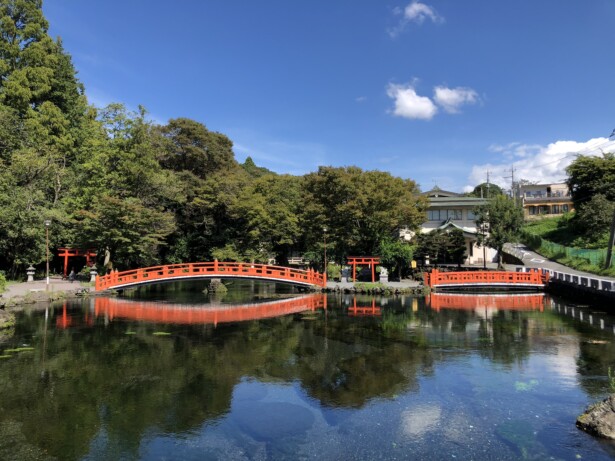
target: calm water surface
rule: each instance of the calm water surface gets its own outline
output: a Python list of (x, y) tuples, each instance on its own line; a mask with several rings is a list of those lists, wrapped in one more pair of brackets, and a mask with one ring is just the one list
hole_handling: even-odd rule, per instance
[(214, 299), (202, 293), (203, 285), (169, 284), (121, 298), (95, 298), (55, 305), (20, 315), (13, 336), (0, 338), (0, 459), (119, 460), (216, 460), (314, 459), (325, 460), (419, 459), (499, 460), (520, 459), (592, 460), (615, 459), (615, 447), (579, 431), (573, 422), (588, 404), (605, 397), (609, 391), (608, 369), (615, 364), (614, 318), (600, 312), (602, 306), (580, 306), (544, 296), (452, 296), (376, 298), (339, 295), (304, 295), (287, 300), (278, 299), (284, 288), (267, 285), (234, 284), (226, 296)]

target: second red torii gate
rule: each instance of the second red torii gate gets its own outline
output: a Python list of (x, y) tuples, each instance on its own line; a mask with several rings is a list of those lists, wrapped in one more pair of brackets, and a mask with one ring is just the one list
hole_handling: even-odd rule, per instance
[(356, 266), (367, 265), (371, 266), (372, 282), (375, 282), (375, 265), (380, 264), (380, 257), (364, 256), (359, 257), (355, 256), (347, 256), (347, 264), (352, 265), (353, 270), (352, 275), (352, 281), (356, 280)]
[(94, 258), (98, 255), (93, 249), (81, 250), (83, 249), (65, 248), (58, 248), (58, 255), (64, 258), (63, 274), (65, 278), (67, 276), (68, 260), (69, 257), (73, 257), (80, 256), (86, 258), (86, 265), (90, 267), (90, 258)]

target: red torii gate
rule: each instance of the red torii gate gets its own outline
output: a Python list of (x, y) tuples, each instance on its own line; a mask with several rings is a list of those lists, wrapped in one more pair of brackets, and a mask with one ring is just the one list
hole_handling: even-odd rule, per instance
[(94, 258), (97, 256), (96, 252), (92, 249), (82, 250), (83, 249), (63, 248), (58, 248), (58, 256), (64, 257), (64, 265), (63, 274), (65, 278), (67, 276), (68, 260), (69, 257), (76, 257), (80, 256), (86, 258), (86, 265), (90, 267), (90, 258)]
[(356, 280), (356, 266), (367, 265), (371, 267), (372, 278), (372, 282), (375, 282), (375, 265), (380, 264), (380, 258), (376, 257), (368, 256), (370, 257), (365, 257), (347, 256), (347, 264), (352, 265), (353, 270), (352, 277), (353, 281)]

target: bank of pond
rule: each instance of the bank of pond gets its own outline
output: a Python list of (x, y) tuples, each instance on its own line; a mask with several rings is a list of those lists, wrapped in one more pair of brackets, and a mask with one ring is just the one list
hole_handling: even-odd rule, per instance
[(542, 293), (504, 294), (433, 293), (425, 296), (372, 296), (339, 292), (298, 294), (283, 286), (247, 282), (233, 284), (223, 295), (205, 294), (199, 283), (177, 283), (137, 290), (118, 297), (96, 296), (36, 305), (17, 313), (13, 324), (0, 338), (0, 459), (414, 459), (614, 459), (614, 446), (576, 429), (575, 420), (585, 407), (610, 393), (609, 369), (615, 360), (615, 319), (603, 305), (583, 305)]

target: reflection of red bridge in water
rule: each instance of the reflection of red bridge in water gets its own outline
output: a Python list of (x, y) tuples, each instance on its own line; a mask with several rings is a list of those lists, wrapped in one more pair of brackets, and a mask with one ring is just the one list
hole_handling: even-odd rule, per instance
[(315, 294), (300, 297), (245, 305), (220, 305), (168, 304), (157, 302), (122, 300), (117, 298), (94, 298), (95, 316), (106, 316), (111, 320), (118, 318), (159, 323), (192, 324), (212, 324), (247, 321), (269, 318), (303, 312), (308, 310), (327, 309), (326, 296), (321, 294)]
[(433, 293), (426, 297), (426, 304), (430, 305), (433, 310), (438, 311), (442, 309), (471, 310), (486, 309), (509, 310), (538, 310), (542, 312), (544, 308), (545, 297), (543, 293), (525, 294), (485, 294)]
[(324, 275), (310, 269), (303, 270), (286, 267), (247, 263), (227, 262), (216, 261), (212, 262), (188, 263), (149, 267), (119, 272), (114, 270), (109, 274), (97, 277), (95, 287), (97, 291), (128, 288), (146, 284), (157, 283), (175, 280), (181, 280), (211, 278), (233, 278), (256, 279), (275, 282), (279, 282), (308, 287), (313, 286), (326, 287), (326, 279)]

